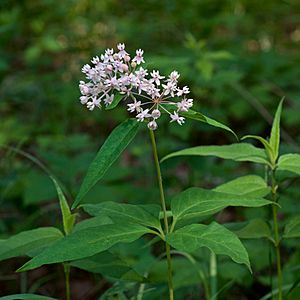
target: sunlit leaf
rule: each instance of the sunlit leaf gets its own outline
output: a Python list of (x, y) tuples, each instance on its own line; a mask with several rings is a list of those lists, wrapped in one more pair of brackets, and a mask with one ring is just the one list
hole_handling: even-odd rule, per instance
[(208, 216), (220, 211), (226, 207), (231, 206), (254, 207), (259, 207), (273, 203), (270, 201), (262, 198), (254, 197), (249, 197), (242, 195), (237, 195), (198, 188), (190, 188), (177, 195), (172, 199), (171, 204), (171, 208), (173, 215), (174, 221), (184, 220), (206, 216)]
[(5, 240), (0, 240), (0, 260), (4, 260), (10, 258), (20, 256), (26, 256), (30, 251), (47, 246), (60, 239), (64, 236), (61, 231), (56, 228), (52, 227), (44, 227), (22, 232), (12, 236)]
[(83, 209), (88, 213), (93, 216), (102, 215), (106, 215), (112, 218), (116, 222), (135, 223), (150, 227), (159, 228), (161, 227), (159, 219), (160, 207), (157, 205), (136, 205), (120, 203), (110, 202), (103, 202), (98, 204), (88, 204), (82, 205)]
[(276, 169), (280, 170), (292, 172), (300, 176), (300, 154), (287, 154), (280, 156), (280, 157), (278, 161), (278, 168)]
[(45, 264), (58, 263), (80, 259), (82, 259), (96, 254), (106, 250), (118, 243), (127, 243), (132, 242), (140, 237), (150, 230), (145, 227), (134, 224), (108, 224), (76, 231), (66, 236), (46, 249), (41, 253), (22, 266), (18, 271), (24, 271), (36, 268)]
[(241, 195), (249, 197), (264, 197), (270, 193), (270, 187), (268, 187), (264, 179), (259, 176), (255, 175), (246, 175), (225, 183), (215, 188), (214, 187), (214, 191), (227, 193), (237, 195)]
[(251, 271), (250, 264), (248, 254), (245, 248), (241, 242), (236, 235), (227, 229), (223, 226), (214, 222), (209, 225), (197, 224), (188, 225), (179, 229), (174, 232), (167, 235), (166, 239), (169, 244), (176, 249), (182, 251), (191, 252), (196, 250), (201, 247), (207, 247), (216, 254), (220, 254), (229, 256), (232, 260), (238, 263), (245, 264)]
[(247, 161), (259, 163), (264, 164), (268, 164), (268, 160), (264, 150), (259, 148), (257, 148), (250, 144), (246, 143), (237, 143), (235, 144), (219, 146), (200, 146), (189, 148), (179, 151), (170, 154), (164, 157), (162, 160), (163, 161), (170, 158), (180, 156), (213, 156), (225, 159), (229, 159), (237, 161)]
[(125, 149), (131, 141), (135, 136), (138, 131), (140, 124), (134, 119), (128, 119), (115, 128), (106, 140), (98, 152), (95, 158), (91, 164), (84, 179), (72, 208), (76, 207), (87, 193), (104, 175), (109, 168), (116, 160)]

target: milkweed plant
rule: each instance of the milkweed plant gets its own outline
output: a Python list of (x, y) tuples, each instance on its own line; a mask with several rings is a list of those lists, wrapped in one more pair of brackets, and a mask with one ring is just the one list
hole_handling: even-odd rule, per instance
[[(159, 70), (149, 70), (145, 67), (144, 50), (138, 49), (133, 57), (126, 51), (124, 43), (119, 43), (116, 49), (108, 49), (102, 54), (93, 58), (90, 64), (86, 64), (81, 68), (86, 80), (79, 81), (80, 101), (88, 110), (103, 109), (109, 111), (121, 104), (133, 117), (126, 119), (112, 131), (100, 148), (89, 168), (71, 208), (69, 206), (65, 196), (65, 190), (52, 172), (30, 154), (8, 146), (9, 149), (29, 159), (48, 174), (57, 190), (62, 216), (63, 232), (54, 227), (45, 227), (22, 232), (1, 242), (0, 260), (27, 255), (32, 258), (16, 271), (21, 272), (31, 270), (47, 264), (60, 263), (64, 268), (66, 288), (66, 299), (71, 299), (70, 286), (70, 268), (80, 268), (93, 272), (93, 263), (104, 277), (114, 278), (114, 284), (100, 299), (127, 299), (122, 288), (122, 282), (131, 282), (131, 299), (181, 299), (177, 296), (178, 284), (174, 283), (174, 258), (180, 256), (188, 260), (197, 271), (199, 284), (202, 288), (202, 294), (205, 299), (217, 299), (221, 289), (218, 285), (218, 255), (226, 256), (235, 263), (242, 265), (252, 274), (248, 253), (241, 239), (267, 239), (275, 250), (277, 279), (273, 281), (267, 299), (274, 297), (281, 300), (286, 290), (282, 267), (282, 239), (300, 237), (300, 233), (294, 229), (300, 227), (300, 216), (287, 222), (284, 228), (278, 224), (278, 212), (281, 208), (279, 199), (280, 187), (278, 172), (287, 172), (296, 176), (300, 175), (300, 154), (292, 153), (280, 155), (280, 120), (283, 100), (276, 111), (269, 139), (252, 135), (244, 136), (262, 142), (263, 149), (243, 141), (221, 146), (199, 146), (174, 152), (160, 159), (157, 148), (155, 133), (159, 128), (159, 120), (164, 115), (181, 127), (186, 122), (201, 122), (230, 132), (236, 138), (236, 134), (227, 126), (192, 109), (194, 100), (189, 96), (190, 90), (188, 86), (180, 86), (180, 74), (175, 70), (167, 75), (161, 74)], [(133, 140), (138, 132), (145, 129), (149, 131), (149, 141), (152, 147), (153, 161), (156, 171), (159, 199), (154, 199), (152, 204), (130, 204), (108, 201), (102, 201), (98, 203), (85, 203), (83, 199), (89, 191), (106, 173), (111, 166)], [(164, 189), (161, 165), (164, 161), (181, 156), (213, 156), (223, 159), (230, 159), (238, 162), (245, 161), (265, 166), (265, 177), (247, 174), (211, 189), (198, 186), (190, 187), (174, 196), (167, 203)], [(114, 269), (119, 261), (111, 250), (115, 245), (132, 243), (146, 236), (148, 249), (159, 242), (164, 244), (164, 250), (142, 268), (131, 265), (122, 265), (125, 270)], [(257, 208), (270, 207), (270, 220), (256, 219), (250, 220), (237, 230), (232, 224), (220, 224), (212, 217), (228, 206)], [(165, 285), (151, 282), (149, 275), (161, 262), (166, 272)], [(76, 222), (76, 218), (81, 209), (91, 216), (87, 220)], [(100, 268), (97, 259), (104, 262), (109, 268)], [(270, 261), (270, 275), (273, 279), (273, 262)], [(36, 295), (31, 295), (32, 299), (43, 299)], [(205, 268), (198, 261), (204, 259)], [(201, 257), (202, 249), (206, 249), (205, 255)]]

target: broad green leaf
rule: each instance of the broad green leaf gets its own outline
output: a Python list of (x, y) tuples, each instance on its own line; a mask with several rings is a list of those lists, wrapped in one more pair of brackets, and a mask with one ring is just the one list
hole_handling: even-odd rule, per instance
[(62, 214), (63, 222), (63, 226), (65, 234), (70, 234), (73, 229), (75, 221), (76, 215), (71, 213), (68, 203), (65, 197), (63, 192), (58, 183), (54, 177), (50, 176), (50, 177), (54, 184), (58, 195), (60, 205), (60, 209)]
[(97, 254), (93, 256), (80, 260), (72, 262), (70, 265), (93, 273), (99, 273), (104, 276), (116, 279), (135, 281), (142, 281), (146, 279), (131, 268), (133, 267), (128, 263), (132, 261), (129, 259), (124, 259), (118, 256), (107, 251)]
[(93, 217), (82, 221), (78, 223), (74, 226), (73, 232), (74, 232), (89, 228), (100, 226), (102, 225), (113, 224), (113, 222), (108, 216), (102, 215), (101, 216)]
[(280, 157), (278, 161), (278, 166), (277, 170), (289, 171), (294, 173), (298, 175), (300, 175), (300, 154), (287, 154), (280, 156)]
[(33, 294), (13, 294), (15, 295), (11, 295), (0, 297), (0, 300), (34, 300), (58, 300), (55, 298), (39, 295)]
[(276, 111), (272, 126), (270, 138), (270, 145), (273, 150), (274, 154), (274, 161), (276, 161), (278, 157), (279, 153), (280, 137), (280, 121), (282, 109), (282, 106), (284, 98), (280, 101), (280, 102)]
[(25, 271), (36, 268), (42, 265), (47, 264), (58, 263), (81, 259), (91, 256), (106, 250), (118, 243), (128, 243), (132, 242), (148, 232), (150, 231), (145, 227), (134, 224), (109, 224), (107, 225), (103, 225), (96, 227), (89, 228), (74, 232), (66, 236), (46, 249), (41, 253), (22, 266), (18, 271)]
[(161, 227), (159, 219), (160, 207), (157, 205), (138, 205), (126, 204), (111, 202), (104, 202), (97, 204), (88, 204), (82, 205), (83, 209), (88, 213), (93, 216), (102, 215), (106, 215), (112, 218), (113, 222), (134, 223), (159, 229)]
[(170, 154), (164, 157), (162, 160), (163, 161), (172, 157), (181, 156), (214, 156), (225, 159), (229, 159), (237, 161), (247, 161), (265, 164), (268, 164), (268, 160), (264, 150), (259, 148), (257, 148), (250, 144), (246, 143), (237, 143), (235, 144), (219, 146), (200, 146), (189, 148), (179, 151)]
[(105, 107), (107, 108), (104, 109), (109, 110), (110, 110), (116, 107), (119, 103), (124, 97), (124, 95), (122, 95), (118, 93), (118, 94), (115, 95), (113, 100), (111, 104)]
[(259, 176), (255, 175), (246, 175), (233, 180), (223, 184), (215, 188), (214, 187), (214, 191), (226, 193), (230, 194), (239, 195), (250, 197), (264, 197), (270, 193), (270, 187), (268, 187), (264, 179)]
[(250, 264), (248, 254), (245, 248), (241, 242), (236, 235), (227, 229), (223, 226), (214, 222), (209, 225), (197, 224), (189, 225), (179, 229), (174, 232), (167, 235), (166, 238), (167, 242), (173, 247), (181, 251), (191, 252), (196, 250), (201, 247), (207, 247), (216, 254), (227, 255), (234, 261), (238, 263), (245, 264), (251, 271)]
[(268, 141), (263, 138), (259, 136), (253, 135), (247, 135), (241, 138), (241, 140), (242, 140), (250, 138), (255, 139), (261, 142), (262, 143), (269, 158), (272, 163), (275, 163), (276, 160), (274, 152), (270, 145)]
[(287, 223), (284, 229), (284, 232), (283, 237), (286, 238), (296, 238), (300, 237), (300, 216), (296, 216)]
[[(188, 112), (179, 112), (180, 115), (189, 119), (190, 119), (202, 122), (212, 126), (226, 130), (233, 134), (236, 138), (238, 141), (238, 138), (234, 131), (227, 126), (213, 119), (206, 116), (199, 112), (189, 109)], [(162, 104), (163, 107), (170, 111), (176, 110), (177, 112), (177, 106), (170, 104)]]
[(201, 188), (190, 188), (174, 197), (171, 202), (171, 209), (173, 214), (174, 222), (181, 220), (185, 220), (189, 219), (202, 217), (211, 215), (229, 206), (257, 207), (259, 207), (273, 203), (271, 201), (261, 198), (248, 197), (241, 195), (233, 195), (226, 193), (203, 189)]
[(138, 131), (140, 124), (134, 119), (128, 119), (115, 128), (106, 140), (98, 152), (95, 158), (91, 164), (84, 179), (72, 208), (75, 208), (86, 194), (104, 175), (109, 168), (116, 160), (125, 149), (131, 141), (135, 136)]
[(272, 240), (272, 234), (269, 226), (264, 220), (260, 219), (254, 219), (249, 221), (247, 225), (242, 228), (238, 230), (234, 230), (233, 232), (240, 238), (245, 239), (250, 239), (267, 238)]
[(62, 238), (63, 234), (57, 228), (51, 227), (42, 227), (44, 228), (39, 228), (19, 233), (5, 240), (0, 240), (0, 260), (4, 260), (10, 258), (20, 256), (25, 256), (31, 251), (48, 245)]

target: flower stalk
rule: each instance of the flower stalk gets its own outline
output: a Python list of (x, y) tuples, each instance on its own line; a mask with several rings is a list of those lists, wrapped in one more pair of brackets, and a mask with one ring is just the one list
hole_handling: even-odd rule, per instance
[[(167, 215), (166, 205), (163, 186), (162, 179), (161, 171), (159, 161), (155, 137), (153, 130), (149, 130), (150, 134), (151, 141), (153, 154), (156, 168), (158, 184), (159, 185), (160, 197), (161, 206), (163, 211), (164, 227), (165, 234), (169, 234), (169, 227)], [(172, 266), (171, 255), (170, 246), (165, 240), (166, 254), (167, 258), (168, 274), (169, 297), (170, 300), (174, 300), (174, 292), (172, 276)]]

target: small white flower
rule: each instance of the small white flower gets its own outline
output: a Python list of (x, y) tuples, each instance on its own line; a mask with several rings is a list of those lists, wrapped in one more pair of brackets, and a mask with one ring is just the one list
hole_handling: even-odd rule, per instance
[(173, 82), (177, 83), (177, 81), (180, 76), (180, 75), (177, 71), (173, 71), (169, 76), (169, 79), (167, 81)]
[(88, 95), (90, 91), (90, 89), (88, 85), (88, 83), (87, 85), (84, 81), (80, 81), (79, 87), (80, 89), (81, 94), (84, 95)]
[(182, 90), (178, 88), (177, 90), (178, 92), (177, 91), (177, 96), (183, 96), (181, 95), (190, 93), (189, 88), (186, 86), (185, 85), (182, 89)]
[(119, 50), (118, 54), (119, 58), (126, 58), (124, 57), (129, 55), (128, 54), (125, 50), (125, 44), (123, 43), (119, 43), (117, 46), (118, 50)]
[(83, 105), (87, 103), (89, 98), (86, 96), (81, 96), (80, 99), (81, 104), (83, 104)]
[(99, 107), (99, 108), (101, 107), (100, 100), (100, 99), (93, 98), (91, 101), (87, 102), (87, 107), (90, 111), (94, 110), (95, 107)]
[(151, 80), (150, 78), (150, 82), (154, 82), (157, 84), (155, 85), (160, 85), (160, 80), (165, 78), (165, 77), (160, 75), (159, 72), (160, 71), (157, 71), (153, 70), (150, 74), (152, 78)]
[(110, 95), (106, 95), (105, 99), (104, 100), (105, 105), (107, 106), (111, 104), (113, 102), (114, 98), (114, 94)]
[(183, 100), (177, 103), (178, 110), (183, 112), (187, 112), (189, 109), (190, 108), (193, 106), (193, 99), (183, 99)]
[(143, 56), (144, 51), (142, 49), (138, 49), (137, 51), (136, 49), (136, 55), (133, 60), (134, 63), (135, 61), (137, 65), (142, 64), (140, 63), (145, 63)]
[(164, 95), (168, 95), (169, 94), (173, 97), (174, 97), (174, 93), (177, 89), (177, 87), (176, 82), (168, 81), (166, 85), (163, 84), (162, 86), (164, 89)]
[(151, 120), (153, 121), (150, 121), (147, 125), (150, 130), (155, 130), (159, 127), (158, 126), (155, 120)]
[(170, 114), (171, 120), (170, 122), (174, 122), (175, 121), (180, 125), (181, 125), (185, 122), (185, 118), (178, 115), (179, 114), (175, 111), (174, 110), (173, 114)]
[(141, 111), (136, 117), (139, 122), (143, 122), (145, 118), (151, 117), (151, 115), (149, 113), (149, 109), (144, 109), (146, 110), (141, 109)]
[(140, 108), (141, 102), (142, 101), (136, 101), (135, 99), (134, 103), (131, 103), (127, 104), (128, 108), (127, 110), (130, 112), (135, 112), (133, 111), (140, 112), (141, 110), (141, 106)]

